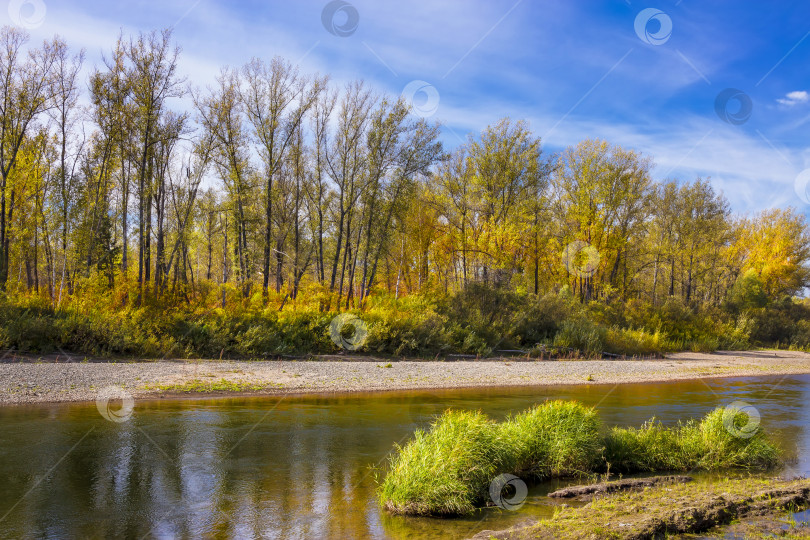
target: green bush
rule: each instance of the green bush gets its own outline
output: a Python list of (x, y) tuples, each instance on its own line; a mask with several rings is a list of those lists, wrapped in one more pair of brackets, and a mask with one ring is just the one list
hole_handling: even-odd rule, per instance
[(801, 320), (803, 321), (798, 321), (791, 337), (791, 348), (803, 350), (810, 348), (810, 320)]
[(530, 302), (521, 314), (514, 326), (513, 331), (520, 345), (530, 347), (538, 343), (551, 342), (559, 330), (561, 323), (571, 317), (576, 308), (570, 301), (561, 296), (549, 293)]
[(373, 313), (369, 315), (360, 316), (368, 325), (369, 332), (365, 350), (396, 355), (416, 355), (440, 353), (450, 349), (450, 339), (444, 318), (431, 312), (426, 315), (420, 314), (407, 314), (387, 317)]
[(604, 338), (606, 351), (611, 353), (631, 356), (640, 355), (654, 355), (677, 349), (676, 345), (665, 337), (663, 333), (659, 331), (650, 332), (643, 329), (635, 330), (631, 329), (621, 328), (614, 326), (606, 331)]
[(782, 344), (790, 343), (792, 337), (796, 331), (796, 323), (789, 310), (781, 309), (777, 307), (772, 307), (759, 310), (753, 310), (750, 312), (755, 322), (751, 337), (754, 342), (761, 344), (784, 343)]
[(516, 326), (525, 319), (524, 314), (530, 301), (528, 295), (522, 295), (504, 286), (492, 286), (481, 283), (472, 283), (451, 297), (447, 305), (438, 310), (448, 320), (458, 324), (453, 345), (468, 352), (477, 353), (486, 348), (482, 343), (492, 346), (496, 344), (501, 348), (508, 348), (520, 345), (515, 337)]
[(574, 349), (588, 356), (596, 355), (604, 351), (605, 347), (603, 339), (604, 329), (599, 327), (594, 323), (586, 319), (580, 319), (576, 320), (569, 320), (563, 321), (553, 341), (554, 347), (570, 348)]

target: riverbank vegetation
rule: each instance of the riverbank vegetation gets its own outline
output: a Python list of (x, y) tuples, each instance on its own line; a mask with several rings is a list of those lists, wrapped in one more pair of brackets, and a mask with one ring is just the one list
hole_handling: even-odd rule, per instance
[[(585, 475), (606, 471), (627, 473), (661, 471), (721, 470), (730, 468), (767, 469), (779, 464), (779, 451), (767, 438), (760, 425), (748, 426), (749, 417), (738, 410), (717, 408), (704, 417), (700, 422), (690, 421), (672, 428), (666, 428), (652, 421), (639, 429), (615, 428), (606, 434), (595, 410), (574, 402), (550, 401), (508, 418), (502, 422), (495, 422), (479, 412), (447, 411), (427, 430), (417, 430), (412, 440), (397, 450), (390, 460), (388, 470), (379, 487), (379, 498), (384, 508), (392, 513), (412, 515), (449, 515), (470, 514), (488, 501), (491, 482), (501, 474), (514, 474), (528, 482), (558, 477)], [(747, 429), (741, 437), (739, 429)]]
[(3, 66), (0, 154), (0, 346), (26, 352), (64, 351), (89, 355), (247, 357), (337, 352), (328, 327), (337, 313), (352, 310), (369, 332), (357, 350), (396, 355), (467, 354), (485, 356), (510, 348), (540, 355), (659, 354), (666, 351), (769, 346), (810, 347), (810, 307), (796, 298), (810, 282), (810, 237), (804, 215), (790, 208), (738, 216), (708, 179), (653, 179), (653, 157), (594, 138), (550, 155), (525, 121), (502, 119), (450, 150), (443, 145), (442, 125), (415, 114), (409, 96), (388, 96), (359, 81), (339, 87), (323, 75), (302, 73), (285, 59), (253, 59), (241, 66), (227, 68), (205, 89), (190, 86), (179, 71), (180, 52), (169, 31), (121, 36), (84, 81), (85, 55), (58, 38), (34, 45), (22, 30), (6, 27), (0, 31), (0, 60)]
[(474, 539), (508, 539), (512, 540), (641, 539), (670, 538), (697, 533), (704, 533), (700, 538), (806, 538), (806, 526), (793, 518), (793, 514), (810, 507), (810, 481), (802, 479), (788, 481), (775, 479), (742, 478), (738, 479), (723, 479), (707, 482), (674, 483), (636, 491), (614, 493), (597, 497), (587, 507), (573, 508), (562, 508), (551, 518), (543, 520), (536, 524), (505, 531), (487, 531), (474, 535)]
[[(582, 302), (571, 296), (566, 288), (539, 296), (474, 284), (449, 297), (414, 295), (398, 299), (384, 293), (369, 299), (363, 309), (351, 310), (359, 319), (342, 330), (352, 336), (355, 323), (367, 330), (356, 352), (397, 356), (426, 357), (465, 354), (475, 359), (514, 353), (534, 358), (599, 357), (603, 355), (652, 356), (671, 351), (741, 350), (759, 346), (778, 346), (801, 350), (810, 348), (810, 303), (787, 300), (764, 308), (732, 314), (718, 308), (695, 309), (674, 298), (657, 307), (634, 300), (626, 303)], [(257, 358), (335, 353), (342, 349), (330, 338), (330, 324), (339, 312), (319, 310), (317, 301), (279, 310), (276, 306), (265, 307), (260, 299), (223, 308), (200, 302), (190, 306), (153, 302), (122, 306), (106, 296), (76, 297), (56, 308), (45, 298), (24, 296), (0, 300), (0, 348), (43, 354), (58, 352), (106, 357), (173, 358)]]

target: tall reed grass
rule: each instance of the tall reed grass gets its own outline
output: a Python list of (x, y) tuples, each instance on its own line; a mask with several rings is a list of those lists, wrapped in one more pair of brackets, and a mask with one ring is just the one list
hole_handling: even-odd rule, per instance
[(487, 502), (491, 482), (501, 474), (514, 474), (528, 481), (558, 477), (581, 476), (610, 470), (625, 473), (663, 471), (718, 470), (730, 468), (766, 469), (779, 464), (779, 452), (758, 424), (747, 430), (748, 415), (736, 410), (716, 408), (698, 422), (693, 419), (669, 429), (653, 419), (638, 428), (615, 428), (606, 431), (595, 410), (573, 401), (549, 401), (497, 423), (480, 412), (447, 411), (434, 422), (428, 430), (417, 430), (412, 440), (405, 445), (397, 447), (389, 462), (388, 472), (379, 485), (379, 499), (384, 508), (395, 514), (422, 515), (468, 515)]
[(745, 413), (717, 408), (709, 413), (699, 422), (691, 420), (669, 429), (653, 419), (639, 428), (613, 428), (605, 438), (605, 459), (612, 471), (629, 473), (668, 470), (672, 471), (711, 470), (731, 468), (760, 469), (774, 467), (779, 461), (779, 452), (759, 426), (749, 432), (744, 429), (750, 419)]

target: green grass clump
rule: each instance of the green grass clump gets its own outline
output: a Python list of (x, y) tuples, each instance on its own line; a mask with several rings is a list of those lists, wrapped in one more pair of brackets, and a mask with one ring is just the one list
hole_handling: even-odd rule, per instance
[(496, 423), (479, 412), (448, 411), (433, 423), (429, 431), (417, 430), (412, 440), (403, 447), (397, 447), (397, 453), (390, 459), (390, 469), (379, 489), (380, 500), (386, 509), (396, 514), (425, 515), (445, 515), (468, 514), (489, 497), (489, 484), (499, 475), (505, 473), (528, 475), (536, 478), (577, 474), (592, 469), (601, 454), (600, 423), (595, 411), (576, 402), (551, 401), (523, 412), (501, 423)]
[[(703, 455), (699, 463), (700, 467), (707, 470), (728, 468), (732, 467), (750, 469), (768, 468), (776, 466), (780, 461), (778, 448), (768, 440), (767, 435), (759, 424), (753, 425), (747, 414), (738, 410), (717, 408), (704, 417), (699, 426)], [(739, 432), (746, 436), (738, 436)], [(749, 431), (746, 426), (753, 428)]]
[(380, 498), (385, 508), (393, 513), (417, 515), (442, 515), (469, 514), (486, 495), (490, 481), (502, 471), (504, 458), (508, 459), (509, 449), (507, 441), (502, 437), (497, 424), (479, 412), (448, 411), (431, 426), (429, 431), (417, 430), (412, 440), (404, 447), (397, 447), (397, 453), (391, 459), (389, 472), (380, 488)]
[(771, 468), (779, 463), (779, 451), (767, 438), (761, 427), (738, 409), (716, 408), (698, 422), (691, 420), (669, 429), (653, 419), (639, 428), (612, 428), (606, 435), (595, 410), (573, 401), (550, 401), (496, 423), (479, 412), (448, 411), (434, 422), (429, 430), (417, 430), (412, 440), (391, 456), (389, 471), (379, 487), (379, 497), (384, 508), (393, 513), (415, 515), (446, 515), (469, 514), (488, 500), (490, 483), (501, 474), (513, 474), (528, 480), (581, 475), (606, 471), (629, 473), (638, 472)]
[(529, 475), (536, 478), (568, 476), (587, 473), (592, 470), (601, 457), (602, 441), (600, 436), (601, 422), (595, 410), (584, 406), (578, 402), (557, 400), (548, 402), (516, 415), (499, 425), (503, 435), (510, 443), (510, 453), (509, 472), (520, 475)]
[(769, 440), (759, 424), (749, 431), (745, 426), (749, 423), (748, 414), (720, 407), (710, 412), (699, 423), (691, 420), (669, 429), (653, 419), (639, 428), (613, 428), (605, 439), (605, 459), (613, 471), (628, 473), (673, 470), (714, 470), (730, 468), (770, 468), (779, 463), (779, 451)]
[(614, 427), (605, 439), (605, 459), (610, 465), (610, 470), (623, 473), (656, 471), (661, 470), (689, 470), (691, 463), (695, 463), (700, 456), (695, 450), (696, 426), (692, 420), (673, 428), (667, 428), (653, 418), (638, 428), (626, 428)]

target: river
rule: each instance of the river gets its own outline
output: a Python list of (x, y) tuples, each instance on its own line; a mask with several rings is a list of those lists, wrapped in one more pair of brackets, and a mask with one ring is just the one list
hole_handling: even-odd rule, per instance
[(596, 406), (607, 425), (638, 425), (653, 416), (670, 426), (679, 420), (701, 416), (716, 406), (742, 400), (759, 410), (762, 425), (784, 450), (789, 462), (782, 474), (789, 476), (810, 474), (810, 376), (752, 377), (649, 384), (429, 391), (357, 395), (138, 401), (128, 422), (112, 422), (103, 418), (94, 404), (15, 406), (0, 408), (0, 538), (202, 538), (262, 537), (267, 538), (466, 538), (483, 529), (501, 529), (523, 521), (551, 515), (556, 503), (544, 495), (558, 483), (532, 486), (525, 504), (517, 511), (489, 508), (468, 519), (441, 519), (393, 517), (380, 510), (375, 499), (375, 470), (382, 468), (396, 443), (405, 443), (416, 428), (426, 426), (432, 416), (447, 408), (480, 409), (497, 419), (550, 398), (573, 399)]

